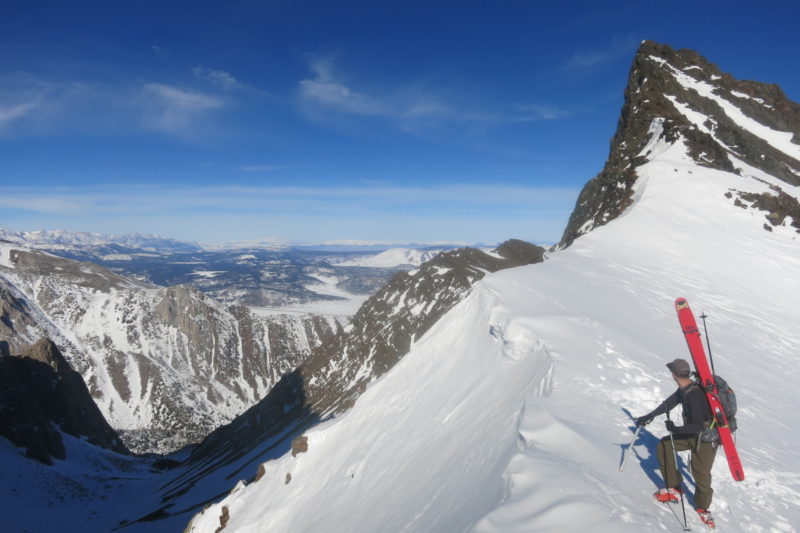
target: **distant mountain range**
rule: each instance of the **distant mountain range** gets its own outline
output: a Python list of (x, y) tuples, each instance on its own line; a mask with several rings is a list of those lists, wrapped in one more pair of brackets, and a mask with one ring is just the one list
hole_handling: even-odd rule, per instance
[(345, 240), (314, 243), (277, 239), (251, 240), (223, 242), (205, 242), (183, 241), (158, 235), (137, 233), (117, 235), (59, 230), (18, 231), (0, 228), (0, 239), (33, 247), (95, 247), (115, 245), (128, 248), (139, 249), (144, 252), (170, 253), (174, 252), (252, 250), (292, 251), (345, 252), (380, 252), (392, 248), (431, 249), (451, 249), (464, 246), (481, 247), (494, 247), (497, 243), (481, 244), (477, 243), (451, 242), (418, 243), (410, 242), (372, 241)]

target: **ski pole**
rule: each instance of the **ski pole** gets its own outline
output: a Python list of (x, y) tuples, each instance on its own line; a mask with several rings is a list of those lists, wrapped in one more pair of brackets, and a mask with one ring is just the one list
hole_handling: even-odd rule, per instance
[(716, 379), (716, 374), (714, 368), (713, 358), (710, 345), (710, 342), (707, 330), (706, 321), (707, 316), (701, 308), (701, 318), (703, 322), (706, 344), (708, 352), (710, 364), (712, 372), (712, 377), (715, 383)]
[[(682, 510), (684, 522), (684, 531), (689, 531), (687, 524), (687, 520), (685, 511), (685, 507), (682, 484), (683, 479), (679, 469), (677, 452), (674, 443), (673, 435), (671, 431), (669, 433), (670, 441), (672, 446), (674, 458), (675, 470), (681, 480), (678, 485), (679, 491), (681, 495), (681, 500)], [(669, 409), (666, 413), (666, 417), (668, 421), (670, 420)], [(665, 484), (667, 483), (665, 478)]]
[(629, 455), (635, 442), (638, 437), (639, 432), (643, 426), (638, 426), (631, 441), (623, 457), (623, 459), (619, 469), (620, 473), (622, 471)]

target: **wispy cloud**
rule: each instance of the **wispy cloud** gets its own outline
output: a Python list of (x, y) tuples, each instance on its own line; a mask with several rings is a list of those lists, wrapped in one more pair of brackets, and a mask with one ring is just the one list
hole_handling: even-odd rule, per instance
[(545, 120), (556, 120), (569, 117), (571, 113), (556, 106), (541, 104), (524, 104), (517, 106), (519, 114), (514, 120), (518, 122), (533, 122)]
[(435, 241), (494, 242), (513, 236), (554, 241), (560, 235), (578, 192), (572, 189), (503, 184), (486, 185), (453, 184), (425, 186), (361, 185), (336, 187), (259, 187), (237, 186), (202, 187), (182, 186), (96, 186), (77, 188), (0, 187), (0, 227), (48, 227), (122, 233), (142, 231), (204, 241), (261, 238), (270, 234), (290, 239), (320, 242), (341, 239), (417, 242)]
[(80, 195), (75, 196), (71, 195), (55, 195), (44, 193), (19, 192), (15, 194), (13, 191), (9, 193), (4, 191), (0, 196), (0, 207), (7, 209), (14, 209), (39, 213), (66, 215), (76, 214), (93, 207), (94, 202)]
[(310, 66), (315, 75), (313, 79), (300, 80), (300, 87), (301, 97), (308, 101), (317, 103), (342, 112), (364, 115), (379, 115), (390, 116), (402, 114), (404, 110), (398, 109), (386, 102), (382, 101), (384, 98), (367, 95), (354, 90), (335, 79), (332, 61), (328, 59), (315, 59)]
[(538, 104), (515, 105), (503, 104), (488, 106), (473, 102), (469, 103), (463, 101), (460, 94), (471, 92), (439, 89), (418, 83), (412, 82), (381, 91), (358, 88), (345, 81), (330, 58), (317, 59), (310, 62), (310, 69), (314, 74), (313, 78), (299, 81), (301, 103), (314, 111), (308, 115), (313, 119), (318, 119), (321, 111), (323, 121), (331, 122), (331, 115), (352, 116), (381, 119), (400, 130), (432, 140), (431, 136), (443, 136), (451, 140), (453, 136), (452, 127), (461, 127), (456, 136), (480, 129), (488, 129), (514, 123), (561, 119), (570, 116), (568, 112), (552, 105)]
[(215, 96), (200, 92), (187, 90), (159, 83), (148, 83), (143, 85), (144, 105), (146, 110), (144, 122), (147, 126), (172, 133), (183, 134), (191, 133), (191, 129), (198, 118), (208, 112), (225, 106), (223, 100)]
[(121, 84), (110, 84), (78, 80), (68, 81), (53, 81), (32, 74), (15, 72), (0, 74), (0, 135), (9, 136), (83, 132), (106, 133), (117, 131), (128, 132), (135, 129), (144, 128), (184, 137), (195, 135), (202, 121), (211, 117), (211, 112), (224, 108), (228, 99), (214, 94), (157, 82)]
[(183, 186), (95, 186), (91, 188), (65, 188), (55, 191), (32, 187), (0, 187), (0, 207), (60, 214), (82, 212), (88, 210), (99, 213), (134, 212), (176, 212), (189, 209), (279, 211), (294, 210), (299, 206), (309, 209), (327, 211), (353, 210), (361, 212), (378, 212), (388, 207), (418, 209), (428, 207), (466, 209), (540, 209), (563, 203), (570, 204), (577, 193), (574, 189), (495, 184), (490, 186), (466, 184), (428, 186), (367, 185), (332, 187), (289, 186), (262, 187), (240, 186), (203, 187)]
[(36, 100), (2, 106), (0, 106), (0, 131), (2, 131), (6, 126), (16, 119), (25, 116), (39, 105), (38, 98)]
[(597, 48), (589, 50), (582, 50), (574, 52), (570, 58), (563, 64), (562, 70), (575, 72), (589, 70), (624, 59), (630, 59), (638, 44), (639, 40), (631, 38), (621, 40), (617, 40), (604, 47)]
[(216, 86), (220, 87), (225, 90), (231, 90), (243, 87), (243, 85), (234, 77), (229, 73), (221, 70), (217, 70), (201, 65), (193, 68), (193, 73), (196, 78), (205, 80)]
[(269, 165), (264, 164), (260, 165), (245, 165), (237, 167), (233, 167), (237, 170), (240, 170), (246, 172), (272, 172), (286, 169), (289, 167), (282, 165)]

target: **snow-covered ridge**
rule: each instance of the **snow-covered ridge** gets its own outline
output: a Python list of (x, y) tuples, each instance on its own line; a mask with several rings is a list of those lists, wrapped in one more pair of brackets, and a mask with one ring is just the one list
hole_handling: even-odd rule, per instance
[[(268, 464), (262, 481), (238, 490), (218, 504), (210, 507), (193, 521), (190, 532), (216, 532), (223, 507), (227, 507), (232, 530), (312, 531), (319, 527), (329, 531), (400, 531), (463, 530), (489, 510), (491, 503), (501, 500), (504, 489), (501, 474), (508, 456), (516, 449), (518, 437), (514, 429), (524, 397), (549, 393), (553, 362), (544, 345), (530, 332), (524, 323), (506, 315), (492, 290), (481, 288), (447, 314), (385, 378), (373, 384), (348, 413), (307, 433), (309, 451), (295, 458), (289, 455)], [(492, 325), (477, 335), (460, 335), (477, 323)], [(398, 489), (391, 501), (386, 500), (392, 486)], [(303, 513), (286, 512), (303, 508)], [(407, 490), (416, 485), (423, 490)], [(413, 434), (406, 433), (413, 424)]]
[(338, 263), (337, 266), (357, 266), (366, 267), (389, 268), (404, 266), (419, 266), (433, 258), (444, 249), (427, 250), (402, 248), (393, 248), (374, 255), (353, 259)]

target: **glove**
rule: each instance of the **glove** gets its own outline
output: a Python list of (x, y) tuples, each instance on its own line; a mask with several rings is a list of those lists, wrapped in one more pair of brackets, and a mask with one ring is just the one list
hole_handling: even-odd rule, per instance
[(667, 420), (665, 423), (666, 429), (671, 433), (675, 433), (676, 431), (676, 427), (675, 423), (671, 420)]
[(645, 415), (635, 419), (635, 423), (637, 427), (640, 427), (645, 426), (651, 422), (655, 418), (651, 415)]

